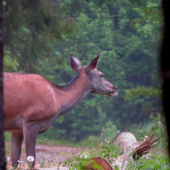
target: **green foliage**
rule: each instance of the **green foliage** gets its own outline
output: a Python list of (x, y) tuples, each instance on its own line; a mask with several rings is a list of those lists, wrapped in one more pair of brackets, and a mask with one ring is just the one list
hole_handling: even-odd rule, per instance
[[(160, 99), (156, 96), (161, 95), (158, 71), (157, 57), (159, 54), (157, 51), (161, 38), (160, 30), (162, 21), (161, 20), (160, 3), (155, 0), (151, 0), (149, 1), (141, 1), (138, 3), (132, 3), (128, 1), (124, 2), (119, 1), (115, 3), (105, 2), (100, 1), (100, 5), (92, 1), (89, 2), (85, 1), (83, 5), (81, 3), (81, 10), (78, 17), (79, 21), (79, 31), (71, 37), (66, 36), (66, 41), (61, 43), (56, 43), (57, 49), (64, 58), (68, 60), (68, 54), (73, 53), (80, 59), (82, 65), (87, 65), (102, 49), (102, 55), (99, 60), (98, 65), (98, 69), (104, 73), (106, 79), (116, 85), (119, 89), (119, 95), (111, 100), (107, 99), (99, 95), (89, 94), (86, 99), (74, 110), (69, 114), (65, 116), (62, 124), (54, 123), (55, 129), (66, 129), (66, 133), (70, 136), (76, 136), (77, 141), (91, 135), (99, 135), (101, 129), (104, 128), (109, 120), (113, 122), (117, 129), (124, 130), (132, 124), (142, 122), (146, 119), (149, 119), (150, 114), (154, 112), (155, 116), (161, 112), (160, 105)], [(67, 83), (74, 77), (75, 73), (68, 66), (63, 70), (56, 69), (57, 74), (54, 83), (63, 85), (63, 82)], [(152, 10), (151, 15), (148, 11)], [(128, 97), (132, 99), (127, 101)], [(156, 15), (153, 14), (157, 11)]]
[(6, 51), (5, 50), (3, 63), (4, 67), (4, 71), (13, 72), (20, 72), (23, 70), (18, 70), (19, 63), (18, 62), (16, 58), (11, 57), (11, 55), (10, 51)]
[(134, 162), (130, 162), (127, 167), (126, 169), (129, 170), (137, 170), (135, 169), (142, 170), (166, 170), (170, 169), (169, 163), (169, 159), (167, 155), (162, 154), (159, 150), (155, 150), (155, 152), (150, 155), (154, 158), (149, 158), (149, 159), (145, 157), (140, 158), (136, 163)]
[(153, 87), (146, 89), (148, 88), (142, 87), (138, 87), (140, 88), (133, 88), (126, 91), (125, 101), (128, 101), (135, 97), (139, 97), (140, 95), (145, 97), (146, 96), (153, 97), (157, 96), (155, 97), (161, 98), (162, 94), (160, 89), (151, 88)]
[(79, 147), (85, 147), (90, 148), (94, 148), (94, 146), (96, 146), (98, 139), (98, 137), (96, 136), (89, 136), (88, 138), (84, 138), (81, 142), (80, 140), (79, 142), (74, 144), (74, 146)]
[(113, 146), (112, 143), (108, 143), (110, 144), (106, 144), (102, 146), (99, 152), (99, 156), (105, 158), (107, 160), (109, 160), (110, 164), (111, 164), (113, 160), (110, 160), (110, 158), (116, 158), (117, 160), (117, 156), (120, 155), (120, 152), (117, 146)]
[(4, 33), (5, 31), (4, 37), (5, 51), (10, 51), (11, 57), (18, 62), (17, 69), (31, 73), (39, 72), (39, 67), (43, 67), (41, 60), (46, 60), (48, 57), (48, 62), (53, 62), (49, 60), (54, 60), (54, 58), (57, 58), (55, 62), (60, 61), (59, 64), (62, 64), (61, 60), (61, 56), (55, 53), (54, 48), (54, 41), (61, 41), (64, 39), (64, 35), (68, 34), (72, 34), (75, 30), (76, 22), (73, 18), (62, 15), (59, 12), (60, 8), (60, 4), (58, 4), (52, 1), (41, 0), (28, 1), (30, 0), (5, 0), (4, 7)]
[(105, 124), (104, 131), (104, 138), (107, 139), (112, 140), (117, 134), (117, 129), (115, 125), (112, 125), (114, 124), (110, 121), (109, 121)]
[(9, 133), (5, 133), (5, 141), (9, 142), (10, 140), (11, 142), (11, 134)]
[[(89, 169), (87, 167), (87, 164), (90, 164), (94, 166), (94, 168), (99, 169), (101, 169), (98, 164), (95, 164), (95, 162), (92, 162), (91, 158), (96, 157), (101, 157), (107, 159), (107, 160), (112, 157), (117, 158), (117, 157), (119, 154), (118, 147), (113, 146), (111, 143), (107, 143), (103, 141), (104, 144), (97, 149), (97, 151), (96, 153), (96, 149), (92, 149), (89, 151), (83, 150), (79, 150), (79, 152), (77, 156), (72, 156), (72, 158), (64, 162), (65, 167), (66, 166), (70, 166), (72, 168), (70, 169), (75, 169), (75, 168), (79, 170), (85, 169)], [(111, 160), (110, 163), (112, 163)]]

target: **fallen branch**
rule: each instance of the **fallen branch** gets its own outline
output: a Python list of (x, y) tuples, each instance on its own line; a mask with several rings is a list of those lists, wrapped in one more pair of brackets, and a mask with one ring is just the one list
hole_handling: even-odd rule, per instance
[(156, 145), (156, 143), (165, 133), (159, 137), (155, 138), (152, 142), (152, 138), (153, 138), (155, 134), (152, 134), (150, 137), (140, 144), (139, 145), (139, 146), (135, 148), (136, 149), (132, 152), (132, 156), (134, 160), (138, 159), (142, 156), (149, 153), (151, 149), (155, 147)]

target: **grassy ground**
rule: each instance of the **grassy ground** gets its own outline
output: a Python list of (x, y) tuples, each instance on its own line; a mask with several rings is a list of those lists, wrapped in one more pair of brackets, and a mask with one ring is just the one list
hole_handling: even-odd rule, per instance
[[(97, 146), (90, 150), (91, 151), (86, 151), (82, 149), (76, 157), (73, 157), (69, 160), (65, 162), (65, 166), (71, 166), (73, 170), (74, 169), (76, 168), (78, 170), (87, 169), (86, 165), (90, 160), (90, 158), (97, 157), (101, 157), (109, 161), (111, 165), (113, 163), (113, 159), (109, 159), (112, 157), (117, 158), (118, 155), (120, 155), (120, 152), (117, 147), (115, 147), (110, 143), (105, 142), (102, 138), (98, 144), (98, 148)], [(146, 156), (141, 157), (140, 159), (136, 161), (132, 161), (132, 160), (129, 156), (129, 162), (126, 168), (126, 170), (158, 170), (156, 169), (166, 170), (170, 169), (169, 160), (169, 159), (167, 155), (167, 149), (162, 149), (163, 144), (164, 146), (163, 141), (167, 139), (163, 139), (157, 142), (157, 146), (151, 152), (148, 158), (148, 155)], [(120, 168), (116, 167), (114, 168), (117, 170)]]
[[(46, 145), (51, 144), (62, 145), (76, 147), (80, 148), (79, 150), (79, 154), (76, 156), (71, 156), (69, 160), (65, 162), (65, 166), (71, 166), (73, 170), (74, 169), (76, 168), (78, 170), (87, 169), (86, 164), (87, 166), (87, 162), (89, 162), (90, 158), (94, 157), (99, 156), (107, 160), (111, 157), (118, 158), (116, 157), (120, 154), (118, 149), (111, 144), (111, 142), (115, 136), (109, 135), (105, 135), (105, 133), (107, 133), (107, 129), (106, 128), (106, 132), (103, 132), (104, 134), (99, 137), (95, 136), (90, 136), (79, 142), (76, 142), (76, 140), (72, 140), (70, 141), (64, 140), (46, 139), (45, 137), (41, 136), (41, 138), (37, 139), (37, 144), (42, 144)], [(170, 169), (169, 163), (169, 159), (167, 155), (167, 147), (168, 145), (166, 135), (164, 135), (157, 143), (156, 148), (151, 151), (150, 156), (151, 157), (143, 157), (136, 161), (129, 160), (129, 163), (126, 169), (129, 170), (154, 170), (158, 169), (165, 170)], [(136, 137), (138, 141), (143, 141), (144, 137), (150, 135), (154, 133), (156, 137), (157, 137), (164, 133), (165, 132), (165, 128), (161, 120), (159, 119), (154, 119), (153, 121), (145, 124), (136, 125), (132, 125), (128, 130), (129, 132), (133, 133)], [(10, 134), (7, 133), (6, 135), (5, 133), (6, 141), (10, 141)], [(89, 148), (89, 150), (85, 149), (82, 148)], [(118, 170), (118, 166), (117, 168), (115, 167), (116, 170)], [(48, 164), (45, 161), (44, 164)], [(7, 147), (7, 151), (8, 153), (8, 149)], [(65, 154), (64, 152), (63, 155)]]
[[(149, 156), (147, 155), (142, 157), (138, 160), (134, 161), (129, 157), (129, 162), (126, 168), (126, 170), (158, 170), (156, 169), (166, 170), (170, 169), (169, 160), (169, 158), (167, 152), (167, 147), (166, 143), (163, 143), (166, 141), (166, 137), (163, 137), (162, 139), (158, 141), (156, 146), (155, 149), (152, 150)], [(91, 151), (80, 150), (80, 153), (75, 157), (65, 162), (66, 167), (67, 166), (71, 166), (73, 170), (74, 169), (76, 168), (78, 170), (86, 169), (87, 168), (86, 166), (87, 164), (90, 160), (90, 158), (97, 157), (101, 157), (109, 161), (111, 165), (113, 163), (113, 159), (109, 159), (112, 157), (117, 158), (118, 155), (120, 155), (120, 152), (117, 147), (115, 147), (110, 143), (105, 142), (105, 140), (101, 139), (98, 145), (98, 148), (97, 146), (90, 150)], [(119, 168), (117, 167), (113, 167), (117, 170), (119, 170)], [(88, 141), (86, 144), (90, 141), (88, 140), (86, 141)], [(85, 142), (84, 140), (82, 143)]]
[[(111, 143), (114, 137), (113, 135), (113, 138), (107, 138), (107, 140), (111, 142), (107, 143), (105, 141), (106, 139), (104, 134), (101, 138), (99, 142), (97, 142), (99, 137), (91, 136), (78, 143), (74, 144), (74, 146), (81, 147), (87, 147), (92, 149), (88, 152), (83, 150), (81, 150), (78, 156), (73, 158), (66, 162), (65, 163), (65, 164), (73, 167), (72, 169), (85, 169), (87, 162), (89, 162), (90, 158), (94, 157), (99, 156), (109, 161), (109, 157), (113, 157), (117, 158), (119, 154), (119, 150), (116, 149)], [(152, 150), (149, 157), (148, 156), (144, 156), (138, 160), (133, 162), (130, 158), (127, 168), (126, 166), (126, 170), (158, 170), (156, 169), (166, 170), (170, 169), (169, 160), (169, 158), (167, 153), (167, 149), (168, 145), (166, 134), (157, 142), (155, 149)], [(133, 125), (127, 130), (132, 133), (136, 136), (136, 137), (138, 141), (143, 141), (145, 137), (145, 136), (149, 136), (154, 133), (156, 138), (164, 133), (165, 133), (165, 127), (161, 120), (158, 117), (151, 122), (143, 124), (137, 125)], [(118, 170), (118, 166), (117, 168), (115, 167), (116, 170)], [(97, 147), (97, 152), (96, 150)]]

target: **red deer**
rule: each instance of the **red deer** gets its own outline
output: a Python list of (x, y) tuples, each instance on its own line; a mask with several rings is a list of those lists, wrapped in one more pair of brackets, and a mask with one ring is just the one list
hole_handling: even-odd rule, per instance
[[(63, 86), (58, 86), (50, 82), (41, 76), (36, 74), (5, 73), (4, 74), (4, 99), (5, 121), (5, 131), (12, 133), (11, 142), (12, 151), (11, 155), (12, 159), (12, 166), (16, 165), (20, 157), (21, 153), (21, 145), (24, 137), (26, 151), (26, 155), (35, 157), (35, 151), (36, 137), (38, 133), (42, 133), (49, 129), (52, 123), (58, 118), (68, 113), (72, 110), (85, 98), (88, 93), (94, 93), (111, 96), (115, 96), (118, 94), (118, 90), (116, 86), (104, 79), (103, 73), (97, 70), (96, 68), (100, 53), (97, 57), (92, 60), (88, 66), (82, 67), (79, 59), (72, 54), (70, 58), (70, 65), (72, 69), (76, 71), (76, 75), (67, 85)], [(32, 168), (35, 164), (35, 160), (32, 164)]]

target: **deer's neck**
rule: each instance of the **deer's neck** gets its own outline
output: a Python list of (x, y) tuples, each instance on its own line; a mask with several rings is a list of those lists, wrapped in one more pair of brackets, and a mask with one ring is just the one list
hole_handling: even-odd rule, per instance
[(81, 74), (82, 70), (82, 68), (77, 74), (73, 80), (66, 85), (61, 87), (61, 86), (57, 88), (60, 90), (60, 95), (56, 97), (60, 105), (60, 112), (58, 117), (66, 114), (75, 108), (79, 103), (83, 101), (83, 100), (86, 96), (91, 90), (89, 83), (89, 81), (87, 77), (84, 76), (86, 75)]

